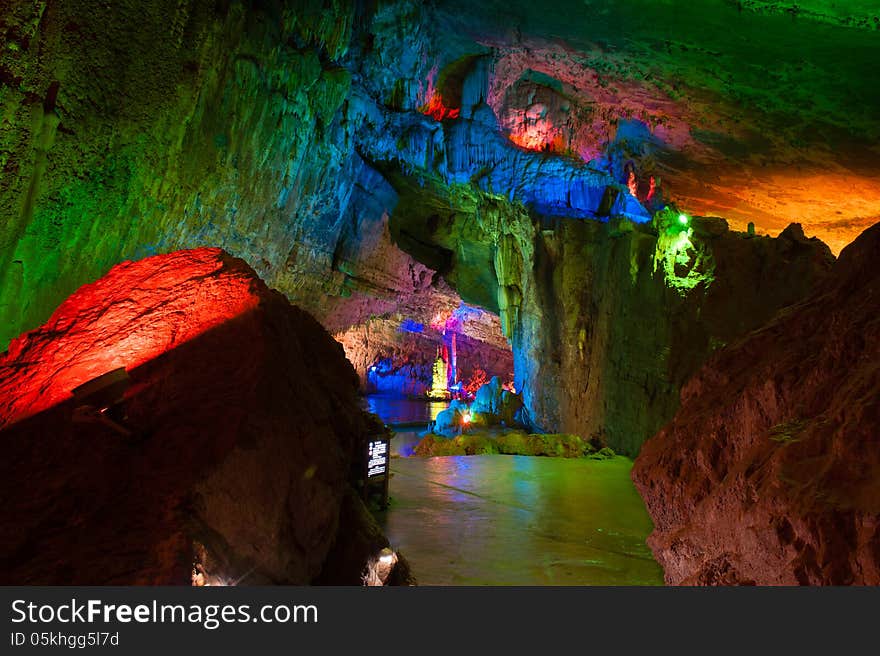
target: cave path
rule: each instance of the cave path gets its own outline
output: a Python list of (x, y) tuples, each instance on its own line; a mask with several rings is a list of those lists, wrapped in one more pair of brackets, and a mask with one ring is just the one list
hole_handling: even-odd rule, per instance
[(421, 584), (462, 585), (645, 585), (662, 583), (662, 573), (644, 542), (652, 526), (642, 503), (629, 480), (630, 461), (621, 457), (611, 461), (573, 460), (519, 456), (484, 455), (431, 458), (395, 458), (392, 463), (391, 506), (381, 519), (390, 540), (409, 560)]

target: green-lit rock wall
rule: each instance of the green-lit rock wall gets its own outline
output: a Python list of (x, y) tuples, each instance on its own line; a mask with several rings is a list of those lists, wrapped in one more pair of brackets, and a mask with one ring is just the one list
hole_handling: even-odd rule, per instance
[(779, 310), (800, 300), (825, 277), (833, 259), (826, 245), (815, 239), (806, 239), (798, 226), (792, 226), (775, 239), (731, 232), (722, 219), (689, 217), (683, 225), (677, 212), (660, 212), (650, 224), (635, 224), (621, 217), (605, 223), (533, 216), (521, 205), (461, 186), (418, 186), (396, 179), (402, 193), (391, 227), (400, 245), (424, 260), (434, 262), (464, 299), (498, 311), (514, 351), (516, 386), (521, 392), (535, 430), (571, 433), (603, 441), (619, 452), (636, 456), (642, 443), (668, 421), (678, 407), (680, 388), (713, 351), (761, 326)]
[(351, 188), (338, 182), (352, 165), (349, 137), (339, 110), (350, 90), (350, 73), (337, 63), (347, 52), (356, 15), (353, 2), (246, 3), (201, 0), (28, 2), (13, 2), (0, 19), (5, 40), (0, 51), (0, 217), (0, 344), (45, 319), (55, 306), (81, 284), (96, 279), (117, 261), (199, 245), (218, 245), (246, 259), (271, 283), (283, 268), (295, 268), (324, 248), (310, 227), (339, 213)]

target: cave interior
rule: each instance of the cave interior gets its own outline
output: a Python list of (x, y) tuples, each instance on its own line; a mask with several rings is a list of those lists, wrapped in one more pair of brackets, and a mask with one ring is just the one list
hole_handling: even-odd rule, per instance
[[(10, 0), (0, 18), (0, 432), (9, 448), (0, 469), (6, 499), (1, 522), (19, 527), (0, 542), (3, 584), (265, 584), (558, 583), (561, 570), (576, 584), (880, 584), (880, 68), (880, 13), (872, 0), (761, 1), (525, 0), (170, 0), (113, 2)], [(583, 547), (560, 536), (555, 547), (471, 503), (490, 492), (558, 531), (563, 516), (604, 553), (623, 550), (629, 558), (589, 569)], [(498, 545), (520, 544), (523, 562), (558, 547), (557, 561), (516, 579), (465, 544), (458, 564), (433, 556), (431, 544), (464, 535), (488, 541), (497, 532)], [(390, 507), (369, 499), (363, 449), (384, 434), (390, 441)], [(606, 542), (609, 525), (627, 537), (623, 547)], [(419, 486), (439, 480), (465, 497)]]

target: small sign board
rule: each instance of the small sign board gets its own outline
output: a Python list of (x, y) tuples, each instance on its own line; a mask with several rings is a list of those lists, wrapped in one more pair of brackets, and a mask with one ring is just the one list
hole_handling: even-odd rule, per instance
[(388, 472), (388, 468), (390, 448), (390, 442), (387, 438), (374, 436), (368, 441), (367, 462), (367, 475), (368, 479), (379, 477), (386, 476)]
[(386, 506), (388, 501), (388, 487), (390, 476), (389, 468), (390, 462), (390, 436), (386, 434), (372, 435), (367, 443), (364, 491), (364, 498), (368, 497), (370, 488), (381, 485), (382, 499), (382, 507)]

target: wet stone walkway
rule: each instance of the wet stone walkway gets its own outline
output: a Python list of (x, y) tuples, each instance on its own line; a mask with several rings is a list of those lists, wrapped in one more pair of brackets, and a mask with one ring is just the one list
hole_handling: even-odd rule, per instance
[(662, 572), (644, 541), (653, 528), (642, 501), (629, 478), (631, 461), (620, 457), (607, 461), (517, 456), (485, 455), (430, 458), (393, 458), (390, 490), (392, 505), (380, 518), (391, 544), (407, 557), (421, 585), (662, 585)]

